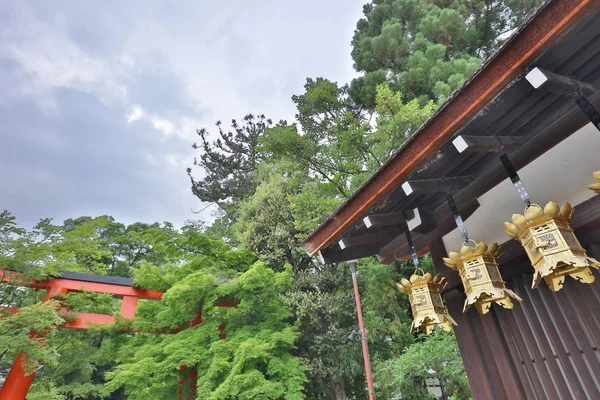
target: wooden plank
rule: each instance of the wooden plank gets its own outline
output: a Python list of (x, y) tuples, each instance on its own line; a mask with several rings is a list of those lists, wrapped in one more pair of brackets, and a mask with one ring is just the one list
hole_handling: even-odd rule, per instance
[[(600, 300), (594, 294), (593, 288), (598, 285), (594, 284), (591, 285), (580, 286), (575, 290), (569, 291), (569, 296), (582, 324), (585, 328), (591, 344), (595, 351), (600, 350), (600, 314), (596, 312), (589, 312), (589, 308), (597, 307), (593, 305), (596, 305), (600, 306)], [(597, 280), (600, 279), (600, 273), (594, 270), (593, 272)]]
[(596, 304), (577, 301), (578, 294), (586, 290), (579, 282), (566, 282), (566, 287), (560, 291), (562, 298), (567, 301), (560, 301), (560, 311), (563, 318), (567, 323), (569, 333), (576, 345), (579, 351), (576, 355), (579, 359), (583, 354), (587, 360), (586, 364), (589, 368), (591, 381), (587, 379), (586, 384), (594, 387), (596, 391), (600, 390), (600, 386), (597, 379), (600, 377), (600, 364), (594, 352), (600, 348), (598, 338), (593, 335), (594, 330), (598, 331), (598, 327), (593, 327), (592, 315), (596, 313), (590, 311), (590, 309), (595, 310), (600, 304)]
[[(549, 336), (557, 335), (553, 339), (558, 347), (558, 340), (562, 345), (562, 351), (557, 349), (560, 358), (564, 361), (563, 368), (567, 370), (570, 377), (570, 382), (577, 398), (586, 399), (600, 399), (600, 391), (596, 386), (594, 380), (587, 367), (585, 362), (581, 356), (581, 346), (577, 341), (570, 325), (571, 320), (567, 320), (562, 308), (566, 305), (561, 301), (559, 304), (558, 298), (565, 296), (561, 292), (553, 293), (545, 284), (540, 286), (536, 292), (539, 294), (545, 309), (540, 309), (540, 312), (548, 327)], [(572, 285), (576, 282), (565, 282), (566, 286)], [(578, 325), (575, 317), (575, 326), (579, 326)], [(568, 361), (572, 359), (572, 363)]]
[(443, 294), (448, 310), (459, 326), (454, 326), (454, 331), (469, 382), (473, 398), (479, 400), (493, 400), (497, 399), (482, 366), (485, 365), (486, 360), (483, 359), (481, 353), (475, 344), (479, 335), (472, 330), (468, 319), (466, 315), (462, 313), (462, 309), (465, 298), (464, 294), (458, 290), (453, 290)]
[[(501, 330), (506, 340), (508, 350), (514, 362), (517, 374), (521, 376), (526, 376), (526, 380), (521, 379), (527, 399), (534, 399), (543, 398), (544, 394), (539, 377), (533, 365), (533, 359), (525, 342), (522, 337), (522, 333), (516, 330), (515, 314), (510, 310), (496, 313), (498, 320), (498, 329)], [(513, 286), (510, 288), (514, 290), (518, 293)]]
[(535, 311), (532, 306), (530, 295), (529, 284), (530, 275), (525, 275), (527, 283), (523, 280), (515, 279), (515, 288), (523, 299), (523, 307), (516, 307), (512, 310), (515, 314), (517, 325), (517, 331), (521, 333), (522, 339), (526, 342), (532, 358), (533, 364), (539, 378), (541, 389), (544, 393), (543, 398), (553, 399), (564, 398), (557, 393), (569, 393), (567, 382), (563, 379), (561, 371), (556, 361), (555, 354), (550, 344), (546, 338), (545, 333)]
[[(481, 324), (485, 333), (485, 339), (489, 348), (492, 349), (492, 354), (495, 366), (498, 370), (504, 389), (509, 399), (521, 399), (527, 397), (521, 380), (517, 374), (518, 367), (522, 368), (522, 364), (518, 364), (512, 359), (508, 343), (499, 326), (497, 313), (505, 311), (499, 306), (493, 305), (491, 311), (486, 315), (480, 316)], [(515, 307), (521, 306), (516, 304)]]
[(500, 359), (506, 356), (501, 354), (499, 343), (492, 343), (487, 335), (485, 329), (486, 321), (488, 321), (489, 315), (483, 316), (479, 314), (475, 307), (471, 307), (465, 314), (466, 318), (475, 337), (475, 344), (484, 361), (480, 367), (484, 369), (487, 380), (493, 394), (493, 399), (501, 399), (522, 398), (522, 395), (515, 395), (514, 390), (516, 388), (505, 385), (503, 375), (509, 374), (508, 370), (500, 367), (506, 367), (498, 363)]
[[(578, 380), (578, 375), (571, 363), (568, 351), (554, 323), (550, 313), (556, 311), (555, 309), (549, 310), (545, 305), (542, 296), (546, 297), (549, 294), (543, 291), (545, 285), (541, 285), (535, 290), (526, 290), (524, 300), (529, 302), (531, 311), (534, 317), (534, 332), (538, 333), (537, 340), (545, 349), (546, 360), (550, 361), (550, 356), (554, 362), (549, 363), (553, 370), (553, 378), (563, 377), (565, 385), (567, 386), (568, 391), (561, 387), (560, 392), (564, 397), (569, 392), (569, 398), (576, 399), (585, 399), (586, 397)], [(551, 345), (552, 351), (548, 350)]]

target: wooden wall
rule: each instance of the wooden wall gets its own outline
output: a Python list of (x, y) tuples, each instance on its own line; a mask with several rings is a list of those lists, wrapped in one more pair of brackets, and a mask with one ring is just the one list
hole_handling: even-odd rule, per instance
[[(579, 283), (567, 276), (564, 289), (552, 293), (543, 281), (537, 289), (531, 289), (533, 269), (517, 241), (506, 242), (506, 254), (501, 260), (500, 269), (509, 287), (524, 299), (521, 303), (516, 302), (512, 311), (493, 305), (489, 314), (481, 315), (472, 307), (466, 315), (462, 312), (465, 296), (455, 276), (449, 276), (450, 287), (444, 295), (450, 313), (459, 325), (454, 329), (475, 400), (484, 399), (600, 399), (600, 272), (593, 270), (597, 281), (590, 285)], [(575, 208), (579, 215), (573, 222), (573, 226), (589, 255), (600, 259), (600, 247), (593, 243), (600, 243), (600, 195)], [(446, 254), (441, 239), (429, 246), (437, 269), (446, 275), (457, 274), (441, 264), (440, 258)]]

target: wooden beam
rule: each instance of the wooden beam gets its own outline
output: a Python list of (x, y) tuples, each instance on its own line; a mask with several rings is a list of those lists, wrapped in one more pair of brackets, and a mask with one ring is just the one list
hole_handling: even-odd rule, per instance
[(395, 225), (404, 223), (405, 220), (409, 220), (415, 217), (413, 210), (407, 210), (407, 211), (391, 213), (383, 214), (377, 214), (369, 215), (363, 218), (363, 222), (367, 229), (383, 227), (384, 226)]
[[(376, 228), (386, 226), (403, 224), (406, 220), (409, 230), (420, 233), (427, 233), (435, 229), (436, 225), (435, 216), (431, 211), (417, 208), (409, 211), (385, 214), (375, 214), (364, 218), (363, 221), (367, 228)], [(339, 243), (341, 248), (349, 247), (349, 244), (354, 242), (347, 242), (345, 238), (339, 241)]]
[[(428, 245), (437, 237), (442, 237), (456, 228), (456, 224), (452, 215), (446, 212), (447, 205), (443, 203), (444, 213), (435, 212), (437, 227), (432, 231), (426, 234), (415, 233), (413, 236), (413, 241), (417, 251), (428, 248)], [(391, 241), (380, 249), (377, 254), (380, 263), (388, 264), (399, 258), (410, 255), (410, 250), (407, 245), (405, 236), (400, 234), (397, 238)], [(479, 202), (475, 199), (471, 199), (470, 201), (458, 203), (459, 212), (465, 221), (476, 211), (479, 206)]]
[(434, 230), (437, 226), (435, 214), (433, 212), (420, 208), (415, 208), (413, 211), (415, 217), (407, 221), (407, 223), (409, 230), (418, 233), (422, 234), (426, 234)]
[(593, 94), (598, 90), (594, 85), (550, 72), (536, 67), (526, 75), (527, 81), (536, 89), (540, 89), (551, 92), (567, 95), (573, 94), (577, 92), (581, 89), (585, 95), (589, 95)]
[(442, 192), (448, 190), (452, 190), (461, 189), (467, 186), (472, 181), (472, 177), (468, 176), (462, 176), (460, 177), (450, 177), (443, 179), (413, 180), (408, 180), (402, 184), (402, 188), (406, 196), (416, 195), (424, 193), (429, 193)]
[(388, 230), (381, 230), (375, 233), (358, 236), (342, 238), (338, 243), (339, 247), (343, 250), (361, 246), (375, 244), (388, 241), (395, 237), (404, 232), (404, 226), (399, 227), (394, 229)]
[(340, 251), (333, 251), (333, 248), (338, 246), (332, 246), (324, 250), (319, 252), (319, 258), (323, 264), (327, 264), (340, 262), (344, 262), (352, 260), (356, 260), (374, 255), (381, 248), (381, 244), (370, 244), (351, 248)]
[(53, 287), (58, 287), (70, 291), (87, 291), (103, 293), (110, 293), (118, 297), (129, 296), (145, 299), (160, 299), (164, 293), (135, 287), (97, 282), (82, 281), (62, 278), (53, 278), (46, 281), (38, 281), (34, 279), (23, 281), (22, 274), (15, 271), (5, 270), (0, 270), (0, 281), (9, 283), (19, 286), (28, 286), (37, 289), (50, 289)]
[(528, 141), (523, 136), (477, 136), (459, 135), (454, 139), (452, 143), (459, 153), (488, 152), (497, 152), (514, 149)]

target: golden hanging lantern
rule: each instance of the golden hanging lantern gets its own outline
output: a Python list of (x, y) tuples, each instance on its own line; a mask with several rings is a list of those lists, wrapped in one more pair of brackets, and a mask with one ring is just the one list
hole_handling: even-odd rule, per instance
[(434, 278), (430, 272), (421, 276), (413, 274), (409, 280), (403, 278), (401, 282), (396, 284), (398, 289), (402, 292), (408, 295), (412, 310), (413, 316), (413, 322), (411, 326), (411, 333), (418, 327), (428, 336), (437, 324), (446, 331), (451, 331), (451, 324), (458, 325), (447, 312), (441, 296), (441, 292), (447, 284), (446, 279), (438, 273)]
[(514, 214), (511, 223), (505, 222), (505, 231), (507, 235), (520, 241), (528, 256), (535, 271), (532, 288), (536, 288), (543, 277), (552, 291), (559, 291), (562, 287), (566, 275), (584, 283), (594, 283), (594, 277), (589, 267), (600, 268), (600, 262), (588, 256), (576, 237), (570, 224), (574, 214), (574, 210), (568, 202), (561, 207), (556, 203), (550, 202), (542, 209), (539, 205), (532, 204), (525, 209), (524, 215)]
[(491, 304), (495, 303), (507, 309), (513, 309), (511, 298), (522, 301), (520, 297), (511, 290), (506, 288), (505, 283), (502, 278), (496, 261), (501, 255), (501, 248), (497, 243), (493, 243), (489, 246), (483, 242), (477, 243), (470, 241), (476, 244), (475, 247), (470, 247), (466, 241), (463, 245), (460, 253), (450, 252), (449, 258), (443, 258), (444, 263), (451, 269), (458, 270), (467, 296), (464, 306), (463, 312), (466, 312), (473, 304), (481, 314), (485, 314), (489, 311)]
[(599, 182), (588, 185), (588, 188), (593, 191), (599, 194), (600, 194), (600, 171), (597, 171), (593, 173), (593, 175), (594, 179)]

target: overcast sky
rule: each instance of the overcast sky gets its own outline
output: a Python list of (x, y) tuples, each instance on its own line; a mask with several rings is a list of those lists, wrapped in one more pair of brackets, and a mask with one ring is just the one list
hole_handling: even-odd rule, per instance
[(10, 0), (3, 2), (0, 15), (0, 210), (9, 209), (21, 225), (32, 226), (42, 217), (54, 217), (56, 223), (73, 216), (109, 214), (124, 223), (166, 221), (181, 225), (186, 219), (197, 218), (189, 208), (200, 209), (203, 205), (191, 194), (185, 170), (195, 156), (191, 146), (199, 127), (213, 127), (217, 120), (228, 122), (249, 113), (263, 113), (274, 120), (293, 118), (294, 110), (291, 95), (301, 93), (306, 77), (322, 77), (345, 83), (355, 76), (350, 55), (350, 41), (365, 0), (189, 1), (42, 1)]

